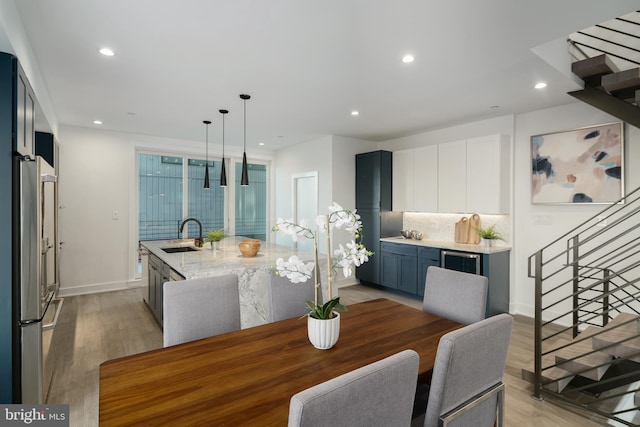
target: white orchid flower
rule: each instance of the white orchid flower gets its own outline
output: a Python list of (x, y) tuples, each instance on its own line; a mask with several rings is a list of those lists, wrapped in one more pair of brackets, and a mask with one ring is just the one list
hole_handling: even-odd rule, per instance
[(315, 266), (313, 262), (305, 263), (295, 255), (292, 255), (286, 262), (283, 258), (279, 258), (276, 262), (275, 268), (278, 274), (287, 278), (293, 283), (305, 282), (312, 277), (312, 273)]

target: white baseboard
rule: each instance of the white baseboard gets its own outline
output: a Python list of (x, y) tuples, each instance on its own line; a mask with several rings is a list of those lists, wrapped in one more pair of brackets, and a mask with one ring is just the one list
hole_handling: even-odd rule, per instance
[(140, 279), (136, 279), (125, 282), (113, 282), (96, 284), (82, 285), (69, 287), (61, 286), (58, 292), (58, 297), (65, 297), (99, 293), (138, 288), (144, 286), (144, 285)]

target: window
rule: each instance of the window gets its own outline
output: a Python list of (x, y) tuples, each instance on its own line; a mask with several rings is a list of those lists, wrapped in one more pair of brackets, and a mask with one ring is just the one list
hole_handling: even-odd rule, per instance
[[(138, 240), (156, 240), (180, 238), (179, 227), (182, 221), (189, 217), (198, 219), (202, 223), (204, 236), (206, 231), (230, 227), (225, 221), (226, 211), (235, 221), (235, 228), (226, 233), (266, 240), (267, 234), (267, 165), (248, 164), (250, 186), (244, 187), (240, 186), (241, 164), (237, 162), (230, 174), (235, 173), (235, 183), (229, 178), (229, 191), (235, 191), (235, 206), (227, 206), (224, 188), (219, 186), (219, 180), (221, 161), (209, 161), (210, 189), (203, 189), (204, 182), (205, 160), (189, 158), (184, 156), (167, 156), (156, 154), (138, 153), (138, 199), (139, 207)], [(199, 230), (195, 222), (189, 222), (187, 236), (191, 238), (198, 236)]]
[[(219, 174), (221, 167), (221, 161), (209, 161), (210, 189), (204, 189), (205, 161), (201, 160), (189, 159), (188, 164), (188, 202), (187, 217), (198, 219), (202, 223), (203, 235), (209, 230), (216, 230), (225, 227), (224, 218), (224, 188), (220, 187)], [(197, 237), (199, 231), (196, 223), (190, 222), (189, 225), (188, 237)]]
[(248, 164), (248, 176), (250, 185), (245, 187), (240, 185), (242, 164), (236, 163), (235, 172), (236, 199), (235, 214), (235, 235), (244, 236), (261, 240), (266, 240), (266, 231), (267, 227), (266, 223), (267, 189), (266, 165)]
[(183, 207), (183, 159), (179, 157), (174, 157), (145, 154), (139, 154), (139, 219), (138, 240), (147, 240), (170, 239), (177, 237), (179, 224), (182, 218)]

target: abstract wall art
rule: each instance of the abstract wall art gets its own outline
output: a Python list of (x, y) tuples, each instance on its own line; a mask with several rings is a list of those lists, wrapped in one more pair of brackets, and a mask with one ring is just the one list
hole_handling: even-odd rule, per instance
[(623, 124), (619, 122), (565, 131), (531, 136), (532, 157), (531, 200), (533, 204), (586, 203), (610, 203), (618, 201), (624, 194), (624, 152)]

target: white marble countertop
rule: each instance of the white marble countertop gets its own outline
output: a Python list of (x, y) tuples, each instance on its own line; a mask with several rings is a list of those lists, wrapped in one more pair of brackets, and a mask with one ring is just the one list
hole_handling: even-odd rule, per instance
[(431, 247), (477, 253), (488, 254), (510, 251), (512, 247), (506, 246), (495, 246), (487, 247), (482, 243), (476, 245), (472, 244), (463, 244), (450, 241), (438, 241), (425, 239), (419, 240), (411, 239), (407, 239), (401, 236), (396, 237), (382, 238), (381, 237), (380, 242), (388, 242), (406, 244), (420, 246)]
[(247, 238), (241, 237), (229, 237), (220, 241), (216, 250), (212, 250), (209, 243), (204, 243), (204, 246), (196, 251), (172, 253), (165, 252), (161, 248), (188, 246), (194, 247), (192, 239), (144, 241), (140, 243), (177, 272), (187, 279), (225, 274), (243, 268), (255, 269), (260, 268), (268, 269), (273, 266), (278, 258), (287, 258), (295, 253), (303, 260), (313, 260), (313, 252), (299, 251), (290, 247), (262, 242), (258, 254), (254, 257), (244, 257), (238, 247), (238, 243)]
[[(296, 254), (304, 261), (312, 261), (314, 257), (313, 251), (299, 251), (290, 247), (261, 242), (261, 247), (256, 257), (244, 257), (238, 247), (238, 243), (246, 238), (236, 236), (226, 238), (219, 242), (218, 249), (212, 251), (210, 243), (205, 243), (203, 247), (191, 252), (166, 253), (161, 248), (189, 246), (194, 247), (193, 239), (145, 241), (140, 243), (151, 253), (159, 258), (186, 279), (217, 276), (227, 274), (234, 274), (238, 275), (241, 318), (241, 326), (244, 328), (267, 323), (270, 309), (268, 289), (268, 273), (278, 258), (288, 259), (291, 255)], [(320, 277), (323, 289), (324, 298), (327, 299), (327, 288), (326, 257), (321, 255), (319, 259)], [(302, 286), (314, 286), (309, 282), (295, 285)]]

